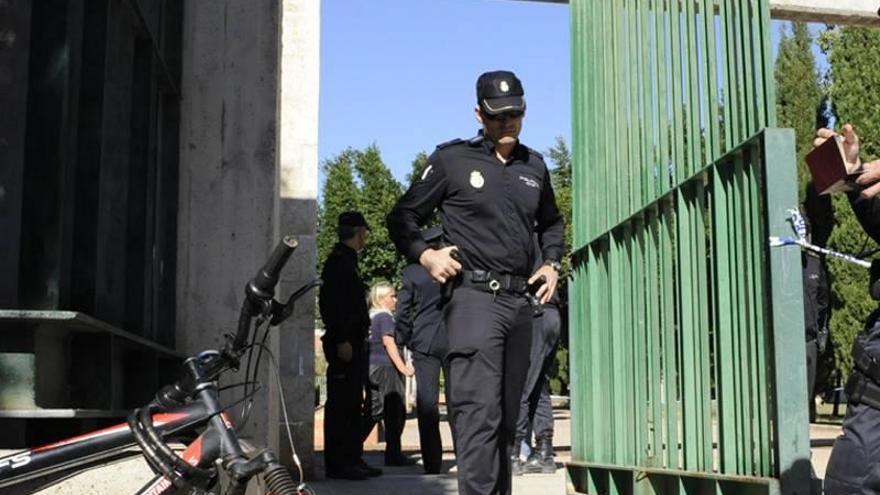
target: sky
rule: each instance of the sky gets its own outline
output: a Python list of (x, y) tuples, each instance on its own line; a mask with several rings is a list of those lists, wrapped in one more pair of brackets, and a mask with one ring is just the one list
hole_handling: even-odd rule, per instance
[(319, 158), (321, 162), (338, 154), (348, 146), (362, 148), (375, 143), (395, 177), (403, 182), (418, 151), (432, 152), (437, 144), (456, 138), (472, 137), (479, 128), (474, 116), (476, 78), (485, 70), (512, 69), (523, 82), (528, 108), (521, 139), (524, 144), (541, 151), (553, 146), (556, 136), (563, 136), (570, 144), (570, 62), (568, 5), (510, 0), (323, 0), (321, 15), (321, 77), (319, 117)]
[[(479, 127), (473, 115), (476, 77), (485, 70), (512, 69), (523, 82), (528, 106), (521, 141), (542, 152), (555, 144), (556, 135), (571, 143), (571, 98), (569, 6), (562, 4), (508, 0), (325, 0), (321, 1), (321, 76), (319, 120), (319, 159), (322, 163), (349, 147), (361, 149), (375, 143), (393, 174), (402, 184), (418, 151), (432, 152), (436, 145), (451, 139), (472, 137)], [(773, 20), (772, 39), (774, 57), (783, 24)], [(820, 68), (825, 66), (824, 57), (815, 49)], [(817, 33), (823, 26), (813, 25), (810, 32)], [(323, 172), (319, 178), (323, 186)]]

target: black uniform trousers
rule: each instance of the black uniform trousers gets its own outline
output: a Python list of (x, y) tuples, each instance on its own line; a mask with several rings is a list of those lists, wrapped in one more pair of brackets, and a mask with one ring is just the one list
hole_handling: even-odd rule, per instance
[(519, 410), (516, 434), (518, 440), (528, 440), (532, 430), (536, 438), (547, 437), (553, 438), (553, 417), (549, 386), (549, 373), (553, 366), (556, 352), (559, 343), (561, 321), (558, 309), (554, 306), (549, 305), (544, 307), (543, 314), (534, 320), (530, 363)]
[(323, 349), (328, 361), (327, 378), (327, 400), (325, 405), (324, 426), (324, 449), (325, 467), (327, 471), (337, 471), (347, 466), (353, 466), (358, 464), (363, 454), (362, 421), (364, 402), (365, 369), (364, 353), (354, 348), (352, 361), (345, 363), (336, 357), (336, 345), (324, 343)]
[(510, 494), (512, 480), (509, 461), (509, 448), (513, 442), (522, 390), (528, 368), (531, 344), (532, 310), (527, 301), (522, 295), (501, 291), (495, 294), (468, 287), (458, 287), (443, 310), (449, 342), (449, 351), (447, 355), (449, 396), (452, 416), (452, 429), (456, 437), (459, 493), (465, 495)]
[[(442, 359), (430, 354), (421, 353), (413, 350), (412, 354), (417, 386), (416, 395), (416, 404), (421, 453), (425, 471), (429, 473), (437, 473), (441, 470), (442, 458), (442, 445), (439, 425), (440, 419), (438, 395), (439, 395), (439, 378), (443, 363)], [(445, 370), (443, 375), (449, 375)]]
[[(880, 411), (864, 404), (854, 405), (849, 403), (843, 425), (843, 434), (836, 439), (827, 468), (824, 489), (825, 495), (867, 495), (880, 493)], [(868, 336), (865, 349), (873, 356), (880, 356), (880, 311), (876, 311), (872, 314), (866, 329)]]

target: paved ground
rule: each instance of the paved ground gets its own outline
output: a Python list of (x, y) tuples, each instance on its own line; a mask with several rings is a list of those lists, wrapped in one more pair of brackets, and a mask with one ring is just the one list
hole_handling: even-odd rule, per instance
[[(308, 483), (320, 495), (394, 495), (398, 494), (443, 495), (457, 493), (454, 459), (450, 450), (444, 454), (444, 473), (437, 475), (423, 475), (421, 465), (405, 468), (385, 468), (384, 476), (360, 482), (323, 479), (320, 454), (316, 456), (319, 479)], [(133, 458), (83, 473), (39, 492), (43, 495), (64, 495), (121, 494), (134, 493), (152, 476), (142, 459)], [(514, 494), (566, 494), (564, 470), (560, 467), (554, 475), (527, 475), (514, 478)], [(830, 441), (838, 434), (839, 426), (812, 425), (811, 432), (813, 443), (826, 446), (812, 448), (812, 462), (818, 476), (823, 478), (830, 450)], [(556, 445), (558, 463), (568, 461), (570, 453), (570, 424), (568, 412), (564, 410), (556, 410)], [(415, 455), (418, 451), (418, 436), (415, 419), (409, 419), (403, 437), (404, 448)], [(364, 455), (369, 463), (381, 467), (383, 444), (378, 444)], [(448, 427), (442, 430), (445, 446), (452, 445)], [(3, 494), (14, 494), (14, 491), (4, 490)]]

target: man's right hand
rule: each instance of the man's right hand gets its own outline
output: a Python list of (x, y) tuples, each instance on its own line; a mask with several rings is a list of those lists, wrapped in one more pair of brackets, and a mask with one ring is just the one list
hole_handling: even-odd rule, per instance
[[(846, 161), (850, 164), (857, 164), (859, 160), (859, 156), (860, 146), (859, 139), (852, 125), (847, 123), (841, 129), (840, 135), (843, 139), (843, 149)], [(821, 128), (817, 132), (813, 143), (814, 147), (818, 147), (828, 139), (838, 135), (835, 131), (825, 128)]]
[(429, 248), (422, 252), (419, 258), (419, 263), (427, 270), (434, 280), (442, 284), (459, 273), (462, 268), (461, 264), (452, 258), (451, 251), (458, 248), (454, 246), (449, 246), (438, 250)]
[(337, 344), (337, 357), (342, 361), (347, 363), (352, 361), (353, 353), (352, 347), (350, 343), (346, 341)]

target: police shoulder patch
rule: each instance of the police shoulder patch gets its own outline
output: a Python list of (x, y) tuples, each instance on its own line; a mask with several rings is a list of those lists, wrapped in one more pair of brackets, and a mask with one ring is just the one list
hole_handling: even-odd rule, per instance
[(457, 138), (437, 145), (437, 149), (441, 149), (457, 144), (463, 143), (464, 142), (461, 138)]

